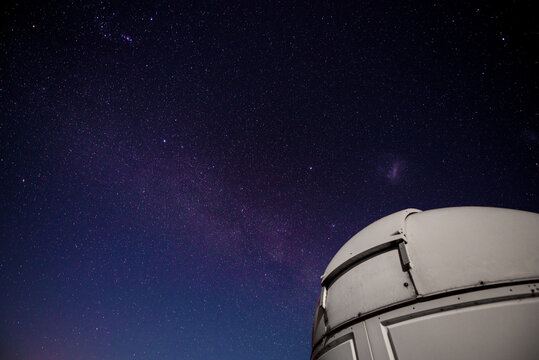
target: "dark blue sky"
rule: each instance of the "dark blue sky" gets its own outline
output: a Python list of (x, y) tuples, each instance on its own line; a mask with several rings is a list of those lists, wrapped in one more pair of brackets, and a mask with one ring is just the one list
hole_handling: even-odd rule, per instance
[(334, 253), (351, 236), (376, 219), (407, 207), (426, 209), (464, 205), (498, 206), (538, 212), (537, 189), (539, 164), (537, 106), (537, 16), (530, 2), (512, 2), (502, 9), (488, 2), (455, 5), (453, 1), (375, 1), (320, 3), (215, 4), (150, 2), (46, 2), (2, 4), (0, 51), (0, 218), (0, 358), (14, 359), (308, 359), (312, 319), (320, 287), (319, 278)]

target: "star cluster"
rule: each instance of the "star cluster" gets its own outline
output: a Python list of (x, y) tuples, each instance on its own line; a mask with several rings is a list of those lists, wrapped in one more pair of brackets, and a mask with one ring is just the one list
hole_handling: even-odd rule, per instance
[(487, 2), (463, 5), (447, 1), (423, 2), (277, 3), (260, 5), (223, 2), (212, 5), (204, 3), (51, 1), (42, 4), (10, 3), (2, 6), (0, 53), (0, 171), (1, 187), (0, 290), (0, 359), (309, 359), (312, 319), (324, 268), (341, 245), (363, 227), (385, 215), (410, 207), (425, 209), (464, 205), (495, 206), (537, 211), (538, 156), (537, 83), (534, 49), (537, 18), (527, 1), (499, 7)]

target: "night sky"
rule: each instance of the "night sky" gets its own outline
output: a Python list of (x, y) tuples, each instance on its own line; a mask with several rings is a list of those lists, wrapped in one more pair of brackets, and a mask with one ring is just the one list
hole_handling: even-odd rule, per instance
[(268, 2), (260, 5), (204, 2), (169, 4), (158, 0), (145, 2), (12, 2), (1, 5), (0, 37), (0, 359), (309, 359), (312, 321), (320, 286), (320, 276), (333, 255), (351, 236), (378, 218), (409, 207), (426, 209), (466, 205), (493, 206), (538, 211), (539, 141), (536, 50), (539, 20), (531, 2), (507, 2), (503, 8), (488, 1), (465, 5), (452, 1), (362, 1), (331, 3)]

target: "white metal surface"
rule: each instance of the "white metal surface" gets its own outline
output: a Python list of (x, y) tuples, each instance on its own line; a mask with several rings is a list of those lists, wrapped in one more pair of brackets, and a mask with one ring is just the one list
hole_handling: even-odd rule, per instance
[(327, 309), (328, 327), (333, 328), (348, 320), (378, 308), (382, 304), (392, 304), (416, 297), (408, 273), (402, 270), (397, 250), (392, 250), (362, 262), (337, 278), (333, 284), (328, 288)]
[(327, 342), (323, 344), (321, 342), (313, 351), (312, 359), (320, 360), (320, 357), (327, 352), (328, 348), (332, 346), (332, 344), (340, 342), (343, 339), (347, 340), (353, 337), (356, 356), (358, 360), (371, 360), (373, 359), (368, 339), (366, 327), (364, 322), (352, 325), (344, 330), (336, 333), (332, 336), (328, 337)]
[[(318, 342), (324, 335), (326, 331), (326, 327), (324, 319), (324, 310), (321, 305), (319, 300), (315, 313), (315, 320), (313, 326), (312, 343), (314, 344)], [(323, 291), (319, 298), (321, 298), (324, 293)]]
[(411, 271), (418, 293), (424, 296), (453, 289), (469, 287), (498, 282), (537, 278), (539, 274), (539, 215), (528, 212), (495, 208), (467, 207), (431, 210), (410, 215), (406, 220), (404, 232), (407, 240), (406, 246), (411, 261)]
[(353, 340), (348, 340), (343, 343), (339, 345), (327, 352), (322, 355), (319, 359), (322, 360), (357, 360), (355, 353), (355, 349), (354, 345)]
[[(417, 360), (432, 359), (483, 359), (482, 355), (488, 354), (489, 349), (475, 348), (475, 343), (493, 347), (504, 345), (497, 353), (504, 354), (509, 348), (512, 355), (505, 358), (514, 359), (527, 359), (528, 354), (533, 353), (539, 344), (536, 340), (539, 312), (536, 307), (539, 298), (535, 296), (539, 291), (539, 283), (512, 285), (489, 289), (478, 289), (474, 291), (434, 299), (400, 307), (343, 328), (328, 335), (324, 342), (318, 344), (313, 350), (312, 359), (319, 360), (326, 350), (324, 345), (336, 343), (353, 335), (357, 360), (388, 360), (395, 359), (394, 349), (396, 349), (399, 360), (408, 359), (408, 355), (414, 351), (414, 341), (419, 349), (413, 358)], [(394, 333), (392, 337), (388, 335), (390, 331), (416, 324), (427, 323), (437, 319), (444, 319), (445, 329), (440, 328), (434, 323), (424, 329), (415, 328), (401, 334)], [(446, 342), (452, 345), (429, 346), (437, 341)], [(459, 341), (463, 342), (463, 354), (459, 352)], [(404, 342), (397, 337), (401, 335), (405, 336)], [(496, 340), (490, 345), (490, 338)], [(437, 356), (431, 356), (435, 351)], [(499, 339), (500, 334), (504, 339)]]
[[(328, 344), (341, 344), (351, 336), (355, 339), (355, 350), (359, 360), (370, 359), (380, 360), (446, 358), (507, 358), (508, 349), (513, 349), (513, 358), (528, 358), (539, 350), (532, 345), (539, 342), (527, 335), (531, 333), (538, 335), (539, 302), (530, 299), (538, 293), (539, 265), (539, 214), (507, 209), (471, 207), (462, 207), (424, 211), (409, 209), (388, 216), (370, 225), (357, 234), (342, 247), (331, 261), (322, 277), (323, 291), (322, 301), (317, 309), (313, 334), (313, 360), (342, 359), (338, 357), (324, 358), (337, 348)], [(426, 342), (423, 347), (413, 346), (414, 342)], [(435, 345), (437, 341), (447, 345)]]
[[(435, 326), (425, 330), (422, 334), (425, 338), (416, 337), (413, 332), (422, 329), (410, 327), (407, 341), (410, 341), (410, 348), (400, 339), (397, 344), (404, 347), (395, 350), (400, 360), (402, 354), (403, 358), (414, 351), (411, 342), (416, 341), (438, 341), (451, 343), (452, 347), (445, 348), (441, 343), (439, 348), (439, 355), (430, 358), (431, 350), (428, 344), (417, 344), (424, 349), (418, 349), (416, 360), (431, 359), (452, 359), (467, 358), (464, 352), (457, 357), (458, 351), (458, 342), (451, 339), (467, 334), (469, 338), (461, 339), (464, 347), (468, 347), (468, 351), (480, 355), (483, 350), (473, 348), (474, 341), (488, 346), (490, 339), (498, 339), (501, 333), (507, 332), (507, 340), (498, 340), (500, 345), (504, 344), (514, 352), (508, 359), (519, 359), (527, 354), (529, 348), (539, 344), (536, 340), (538, 322), (534, 320), (539, 314), (534, 306), (526, 308), (512, 305), (519, 302), (526, 303), (531, 302), (536, 304), (538, 299), (534, 296), (539, 290), (539, 283), (531, 283), (519, 285), (508, 285), (500, 288), (484, 289), (455, 295), (447, 296), (402, 307), (365, 320), (369, 341), (369, 346), (375, 360), (388, 360), (395, 359), (393, 347), (396, 348), (396, 341), (387, 334), (393, 329), (397, 329), (399, 324), (428, 323), (431, 319), (444, 318), (444, 314), (457, 315), (454, 321), (448, 316), (445, 329), (439, 329)], [(475, 325), (468, 321), (476, 310), (480, 310), (475, 318), (477, 324)], [(337, 338), (348, 335), (348, 328), (334, 335)], [(517, 341), (513, 342), (512, 338), (515, 331), (520, 335)], [(490, 319), (479, 319), (481, 315), (488, 315), (494, 318)], [(469, 327), (475, 328), (475, 332), (466, 332)], [(490, 309), (494, 312), (487, 311), (480, 314), (482, 309)], [(464, 313), (470, 316), (457, 316)], [(482, 325), (481, 330), (476, 328)], [(479, 356), (475, 359), (484, 359)]]
[(428, 315), (388, 326), (390, 340), (392, 345), (390, 351), (394, 351), (394, 357), (400, 360), (419, 360), (423, 359), (452, 360), (456, 359), (465, 360), (487, 359), (492, 360), (518, 359), (523, 360), (536, 360), (539, 356), (539, 342), (537, 338), (539, 334), (539, 298), (527, 298), (474, 306)]
[(350, 259), (375, 247), (391, 241), (400, 238), (399, 231), (402, 227), (406, 217), (410, 214), (421, 211), (416, 209), (407, 209), (387, 216), (373, 223), (366, 227), (354, 236), (347, 242), (343, 245), (330, 262), (321, 278), (322, 282), (341, 265)]

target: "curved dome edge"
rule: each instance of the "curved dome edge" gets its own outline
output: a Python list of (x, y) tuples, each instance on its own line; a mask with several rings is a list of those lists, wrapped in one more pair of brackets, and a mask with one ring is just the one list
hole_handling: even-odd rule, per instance
[(388, 242), (395, 240), (396, 237), (402, 237), (404, 221), (410, 214), (422, 212), (422, 210), (413, 208), (409, 208), (386, 216), (368, 225), (351, 238), (339, 249), (330, 262), (321, 278), (322, 283), (343, 264), (354, 257), (370, 249)]

